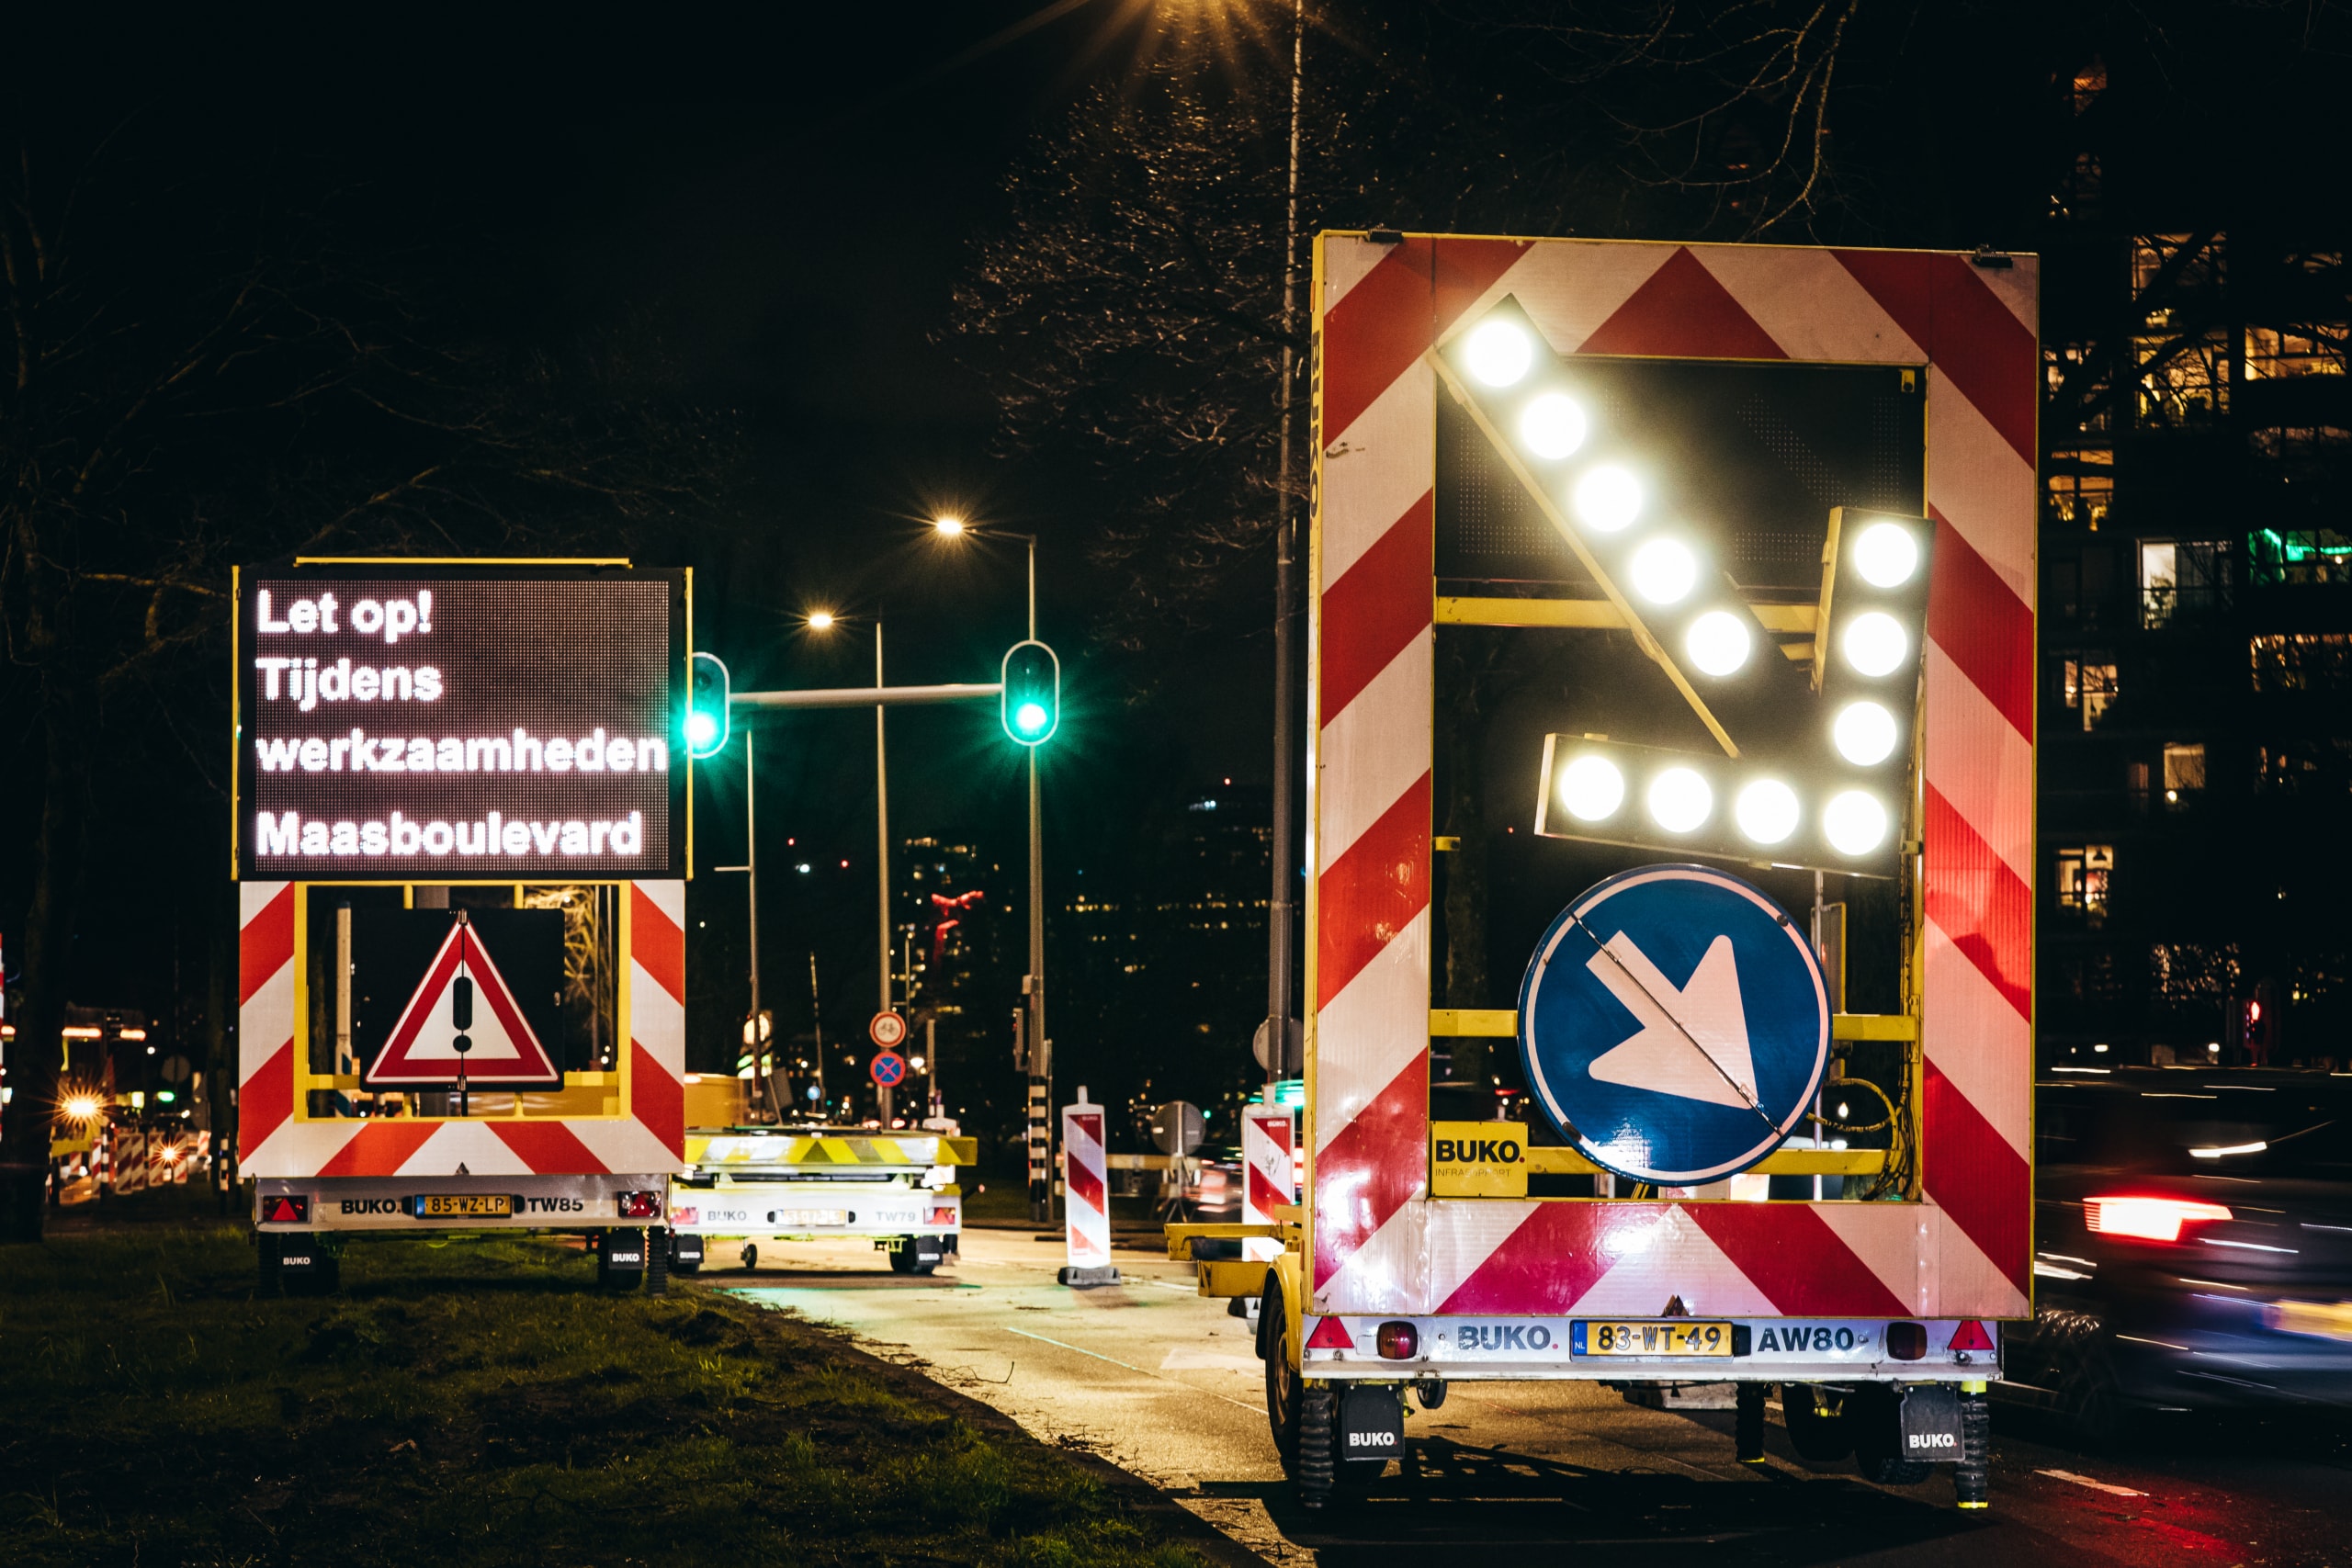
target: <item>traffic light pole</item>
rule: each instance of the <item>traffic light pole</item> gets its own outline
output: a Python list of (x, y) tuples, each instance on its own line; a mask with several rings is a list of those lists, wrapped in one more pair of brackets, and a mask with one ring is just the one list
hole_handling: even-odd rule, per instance
[[(886, 705), (877, 701), (875, 707), (877, 808), (877, 942), (879, 1011), (888, 1012), (891, 1008), (889, 842), (886, 738)], [(878, 618), (875, 625), (875, 689), (877, 694), (885, 689), (883, 625)], [(889, 1127), (893, 1107), (893, 1089), (888, 1085), (877, 1085), (877, 1111), (885, 1131)]]
[[(1045, 989), (1045, 901), (1042, 840), (1042, 819), (1037, 747), (1028, 747), (1029, 855), (1029, 982), (1025, 1006), (1030, 1039), (1028, 1097), (1030, 1193), (1033, 1223), (1045, 1224), (1052, 1221), (1052, 1128), (1050, 1117), (1051, 1066), (1046, 1023)], [(1033, 642), (1036, 636), (1035, 538), (1027, 538), (1028, 637)]]
[(758, 1074), (768, 1110), (781, 1118), (781, 1106), (775, 1090), (770, 1041), (760, 1038), (762, 999), (756, 854), (755, 774), (753, 737), (748, 730), (743, 738), (746, 766), (746, 866), (749, 903), (751, 1027), (754, 1070)]

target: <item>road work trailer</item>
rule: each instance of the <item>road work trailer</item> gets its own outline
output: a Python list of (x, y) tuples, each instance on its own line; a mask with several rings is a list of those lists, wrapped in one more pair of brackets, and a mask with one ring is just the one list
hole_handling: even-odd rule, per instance
[(666, 1279), (666, 1197), (684, 1163), (685, 881), (689, 869), (687, 705), (690, 576), (610, 561), (293, 560), (238, 574), (235, 873), (241, 881), (238, 1138), (265, 1288), (334, 1289), (345, 1245), (362, 1235), (556, 1232), (588, 1237), (607, 1281)]
[(1984, 1506), (1987, 1382), (1999, 1376), (2000, 1324), (2031, 1313), (2031, 1190), (2036, 274), (2031, 256), (1374, 233), (1326, 233), (1315, 255), (1303, 1201), (1268, 1224), (1170, 1226), (1170, 1256), (1196, 1262), (1202, 1293), (1257, 1301), (1269, 1416), (1287, 1470), (1311, 1506), (1399, 1451), (1407, 1399), (1432, 1407), (1453, 1381), (1589, 1380), (1669, 1406), (1702, 1388), (1736, 1408), (1738, 1458), (1764, 1460), (1768, 1393), (1777, 1386), (1793, 1450), (1892, 1483), (1950, 1463), (1961, 1506)]
[(928, 1133), (884, 1132), (860, 1127), (738, 1125), (688, 1130), (684, 1170), (672, 1184), (669, 1209), (676, 1261), (688, 1273), (699, 1269), (706, 1252), (714, 1247), (739, 1246), (746, 1267), (755, 1266), (761, 1242), (851, 1237), (869, 1239), (899, 1273), (929, 1274), (959, 1247), (962, 1196), (956, 1168), (976, 1162), (976, 1140)]

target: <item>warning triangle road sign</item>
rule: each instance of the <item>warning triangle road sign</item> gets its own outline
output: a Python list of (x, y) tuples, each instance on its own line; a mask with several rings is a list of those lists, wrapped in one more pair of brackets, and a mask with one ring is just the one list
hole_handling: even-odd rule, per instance
[(476, 1087), (553, 1086), (561, 1083), (561, 1073), (527, 1022), (509, 987), (481, 943), (478, 931), (459, 914), (382, 1048), (374, 1056), (362, 1078), (368, 1088), (443, 1088), (458, 1083), (462, 1058), (464, 1082)]

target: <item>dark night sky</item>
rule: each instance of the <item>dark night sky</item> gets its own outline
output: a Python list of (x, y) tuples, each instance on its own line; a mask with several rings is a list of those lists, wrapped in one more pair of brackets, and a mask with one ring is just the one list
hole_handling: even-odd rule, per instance
[[(1097, 851), (1114, 848), (1131, 793), (1267, 774), (1271, 638), (1199, 650), (1150, 707), (1123, 705), (1128, 675), (1090, 647), (1087, 626), (1104, 589), (1081, 557), (1102, 501), (1085, 469), (995, 454), (989, 397), (943, 338), (954, 282), (1020, 148), (1070, 102), (1081, 58), (1117, 62), (1125, 0), (1097, 0), (956, 69), (941, 70), (1036, 6), (988, 1), (786, 13), (788, 27), (665, 26), (658, 37), (572, 12), (499, 30), (401, 17), (402, 32), (130, 40), (53, 107), (93, 132), (128, 114), (183, 118), (254, 172), (300, 163), (326, 175), (353, 245), (413, 262), (473, 333), (559, 348), (619, 328), (658, 340), (690, 398), (733, 413), (751, 457), (751, 488), (736, 529), (680, 539), (668, 559), (697, 569), (696, 642), (727, 659), (741, 688), (869, 682), (872, 617), (887, 619), (891, 682), (987, 681), (1023, 627), (1021, 545), (1009, 541), (943, 551), (922, 523), (940, 507), (1041, 537), (1041, 634), (1063, 654), (1067, 721), (1046, 773), (1051, 872), (1059, 898)], [(772, 976), (820, 949), (831, 1032), (861, 1025), (873, 996), (873, 728), (870, 709), (792, 718), (760, 741), (762, 842), (775, 864), (811, 852), (833, 880), (763, 877), (763, 942)], [(1010, 870), (1023, 854), (1022, 776), (991, 708), (901, 710), (891, 721), (893, 837), (972, 835)], [(168, 1007), (174, 949), (160, 925), (143, 941), (80, 943), (74, 999)], [(697, 867), (741, 860), (741, 742), (698, 784)], [(716, 987), (740, 960), (741, 881), (703, 874), (693, 889)], [(827, 640), (809, 637), (797, 616), (820, 604), (854, 617)], [(105, 919), (130, 868), (106, 865), (88, 914)], [(712, 1006), (741, 1007), (738, 980)]]

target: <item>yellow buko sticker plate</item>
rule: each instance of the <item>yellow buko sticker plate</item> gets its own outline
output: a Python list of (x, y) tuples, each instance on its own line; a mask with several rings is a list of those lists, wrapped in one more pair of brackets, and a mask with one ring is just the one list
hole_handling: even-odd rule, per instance
[(1430, 1190), (1433, 1197), (1525, 1198), (1527, 1194), (1527, 1127), (1522, 1123), (1494, 1122), (1438, 1122), (1431, 1123)]

